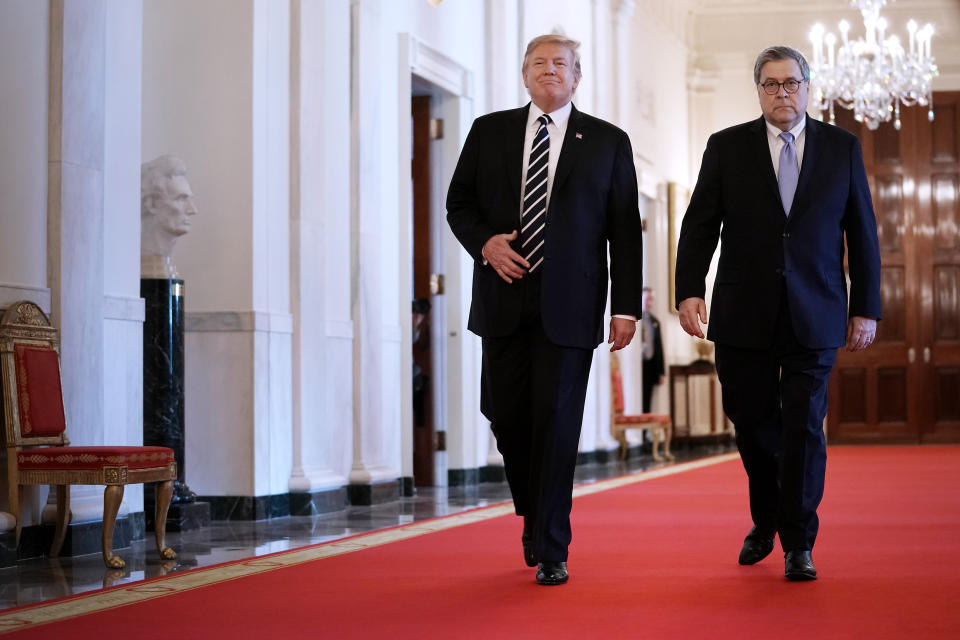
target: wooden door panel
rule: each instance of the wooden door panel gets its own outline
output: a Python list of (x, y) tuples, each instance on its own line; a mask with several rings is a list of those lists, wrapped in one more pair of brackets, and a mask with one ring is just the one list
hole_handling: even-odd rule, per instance
[(878, 392), (877, 411), (877, 422), (882, 423), (891, 423), (901, 425), (906, 425), (908, 418), (907, 406), (908, 401), (907, 369), (904, 365), (900, 367), (882, 367), (877, 369), (877, 388)]
[[(958, 163), (958, 120), (956, 95), (948, 96), (938, 94), (935, 99), (935, 120), (930, 124), (931, 136), (931, 161), (935, 163)], [(946, 97), (950, 102), (941, 103)]]
[(925, 442), (960, 442), (960, 237), (960, 211), (958, 207), (958, 187), (960, 180), (960, 92), (935, 93), (934, 105), (935, 117), (933, 123), (924, 121), (918, 139), (918, 208), (921, 214), (921, 223), (927, 231), (919, 241), (920, 250), (918, 254), (919, 275), (924, 291), (923, 324), (918, 348), (925, 376), (924, 395), (925, 413), (920, 438)]
[(942, 251), (960, 250), (960, 221), (958, 217), (957, 199), (958, 183), (956, 174), (934, 174), (932, 178), (932, 200), (935, 235), (935, 250)]
[(878, 325), (876, 342), (878, 346), (885, 343), (906, 343), (906, 320), (907, 316), (906, 299), (905, 270), (903, 266), (884, 266), (881, 271), (881, 299), (883, 319)]
[(916, 148), (908, 126), (899, 132), (887, 123), (872, 133), (854, 120), (851, 113), (845, 110), (837, 116), (838, 125), (860, 136), (875, 211), (881, 255), (881, 295), (883, 319), (878, 326), (877, 340), (870, 349), (855, 354), (840, 350), (831, 382), (828, 415), (828, 437), (831, 443), (891, 443), (914, 442), (919, 440), (915, 415), (919, 409), (912, 401), (912, 389), (918, 385), (920, 372), (909, 360), (910, 336), (917, 331), (918, 322), (914, 308), (919, 293), (911, 277), (911, 265), (914, 249), (914, 186), (908, 168)]
[(934, 268), (934, 341), (938, 343), (945, 341), (955, 341), (960, 339), (960, 304), (958, 304), (958, 287), (960, 287), (960, 265), (945, 265)]

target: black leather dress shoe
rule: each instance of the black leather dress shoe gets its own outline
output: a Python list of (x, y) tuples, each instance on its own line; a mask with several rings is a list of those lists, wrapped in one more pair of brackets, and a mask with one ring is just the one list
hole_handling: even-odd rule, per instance
[(760, 533), (754, 525), (745, 539), (739, 555), (738, 563), (742, 565), (752, 565), (762, 560), (772, 552), (774, 545), (774, 536)]
[(568, 580), (569, 576), (565, 562), (540, 562), (536, 577), (537, 584), (549, 586), (565, 584)]
[(811, 552), (808, 550), (796, 550), (785, 553), (785, 570), (784, 574), (787, 579), (793, 581), (808, 581), (817, 579), (817, 573), (812, 560)]
[(534, 540), (532, 526), (526, 517), (524, 519), (524, 526), (521, 538), (524, 560), (528, 567), (535, 567), (538, 563), (534, 550)]

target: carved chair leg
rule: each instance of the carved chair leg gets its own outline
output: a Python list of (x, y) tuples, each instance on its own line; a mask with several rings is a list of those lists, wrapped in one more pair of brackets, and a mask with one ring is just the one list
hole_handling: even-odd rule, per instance
[(661, 434), (660, 428), (656, 427), (651, 427), (650, 432), (652, 447), (652, 453), (655, 461), (662, 461), (664, 457), (660, 454)]
[(21, 496), (21, 486), (18, 482), (18, 475), (16, 465), (16, 453), (10, 449), (7, 450), (8, 466), (8, 494), (10, 514), (16, 519), (16, 543), (19, 544), (20, 537), (22, 526), (22, 520), (20, 512)]
[(628, 451), (628, 442), (625, 433), (625, 429), (619, 428), (614, 430), (614, 438), (619, 443), (618, 451), (620, 461), (626, 460)]
[(59, 556), (65, 537), (70, 518), (70, 485), (57, 485), (50, 488), (56, 491), (56, 520), (54, 538), (51, 547), (50, 556), (55, 557)]
[(158, 482), (156, 486), (155, 534), (157, 550), (162, 559), (169, 560), (176, 557), (176, 553), (171, 548), (166, 546), (165, 539), (165, 527), (169, 506), (172, 498), (174, 481), (172, 480), (162, 482)]
[(672, 433), (673, 429), (672, 424), (668, 424), (664, 427), (665, 443), (665, 453), (666, 457), (670, 460), (674, 460), (675, 458), (671, 451), (670, 446), (672, 439)]
[(119, 557), (112, 554), (112, 549), (115, 521), (124, 493), (124, 485), (107, 485), (104, 494), (104, 510), (102, 540), (102, 552), (105, 565), (109, 569), (119, 569), (125, 567), (125, 562)]

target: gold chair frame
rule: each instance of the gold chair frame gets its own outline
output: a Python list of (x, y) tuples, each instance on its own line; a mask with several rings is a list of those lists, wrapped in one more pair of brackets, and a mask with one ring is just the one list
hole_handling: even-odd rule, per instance
[[(625, 432), (629, 429), (649, 430), (651, 434), (653, 457), (655, 461), (671, 460), (676, 459), (670, 450), (673, 428), (670, 416), (658, 414), (642, 414), (626, 415), (618, 408), (617, 398), (618, 384), (621, 398), (623, 394), (622, 374), (618, 357), (615, 353), (610, 353), (611, 409), (611, 417), (610, 428), (612, 436), (619, 442), (620, 460), (625, 460), (629, 446)], [(661, 455), (659, 448), (662, 443), (664, 450)]]
[(32, 302), (22, 301), (11, 304), (0, 321), (0, 369), (3, 391), (4, 444), (7, 453), (8, 481), (10, 510), (16, 521), (16, 540), (19, 545), (22, 526), (21, 509), (22, 486), (31, 485), (50, 485), (56, 488), (56, 526), (49, 556), (58, 557), (64, 541), (70, 514), (70, 485), (105, 485), (102, 542), (103, 560), (108, 569), (124, 568), (125, 562), (112, 552), (115, 521), (127, 484), (157, 482), (155, 520), (155, 536), (157, 549), (162, 559), (171, 561), (177, 554), (165, 543), (165, 525), (177, 472), (175, 462), (152, 468), (130, 469), (126, 466), (107, 466), (94, 470), (34, 470), (18, 468), (18, 455), (24, 448), (39, 446), (66, 446), (70, 444), (65, 430), (56, 436), (23, 436), (22, 431), (14, 353), (14, 345), (22, 344), (52, 349), (59, 359), (60, 349), (58, 332), (41, 309)]

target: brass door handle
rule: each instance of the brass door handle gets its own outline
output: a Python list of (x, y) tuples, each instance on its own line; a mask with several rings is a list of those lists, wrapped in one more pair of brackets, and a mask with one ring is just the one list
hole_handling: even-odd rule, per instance
[(912, 347), (908, 349), (908, 362), (910, 363), (914, 363), (916, 359), (916, 352), (915, 348)]
[(925, 347), (923, 353), (923, 357), (924, 363), (930, 363), (931, 351), (929, 347)]

